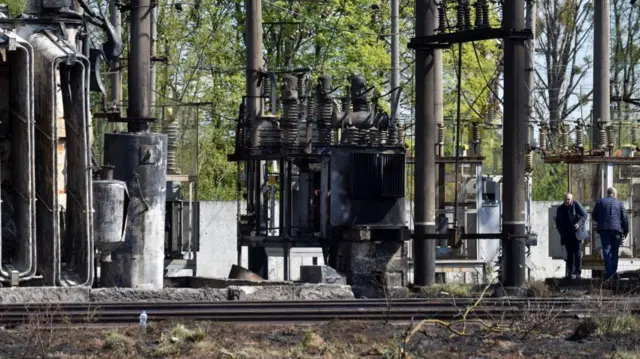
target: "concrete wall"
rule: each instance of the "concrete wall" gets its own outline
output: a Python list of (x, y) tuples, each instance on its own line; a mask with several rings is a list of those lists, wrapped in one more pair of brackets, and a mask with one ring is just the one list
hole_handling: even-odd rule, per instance
[[(198, 255), (198, 275), (209, 277), (227, 277), (232, 264), (237, 263), (236, 232), (236, 220), (237, 204), (234, 200), (227, 202), (203, 202), (199, 205), (201, 209), (200, 222), (200, 251)], [(557, 277), (565, 275), (564, 261), (558, 260), (552, 260), (549, 256), (548, 234), (549, 229), (548, 208), (555, 202), (534, 202), (532, 206), (532, 228), (538, 235), (538, 247), (533, 247), (527, 264), (531, 271), (531, 279), (538, 280), (548, 277)], [(299, 278), (299, 266), (303, 264), (312, 264), (313, 259), (316, 255), (318, 264), (323, 264), (322, 252), (319, 248), (292, 249), (291, 268), (291, 275), (294, 280)], [(272, 250), (269, 261), (269, 273), (270, 279), (283, 279), (283, 258)], [(245, 247), (242, 256), (242, 265), (247, 267), (247, 255)], [(408, 222), (411, 222), (411, 212), (408, 206), (407, 213)]]

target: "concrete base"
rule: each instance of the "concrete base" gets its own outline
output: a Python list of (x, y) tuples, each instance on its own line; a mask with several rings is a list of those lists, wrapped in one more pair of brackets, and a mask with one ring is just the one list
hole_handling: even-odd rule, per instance
[(370, 287), (370, 291), (374, 292), (382, 288), (406, 287), (408, 267), (407, 256), (404, 250), (403, 242), (387, 241), (380, 242), (362, 241), (346, 241), (339, 244), (336, 267), (337, 271), (345, 274), (347, 278), (347, 283), (355, 288), (361, 288)]
[[(234, 285), (223, 280), (207, 279), (199, 279), (203, 287), (197, 288), (134, 289), (130, 288), (48, 287), (42, 287), (26, 288), (22, 287), (6, 288), (0, 288), (0, 304), (46, 303), (119, 302), (146, 301), (150, 302), (163, 301), (197, 301), (258, 300), (308, 300), (331, 299), (353, 299), (354, 295), (350, 286), (342, 285), (318, 284), (297, 284), (290, 282), (271, 283), (267, 282), (239, 285), (237, 280)], [(213, 287), (205, 284), (218, 286)]]

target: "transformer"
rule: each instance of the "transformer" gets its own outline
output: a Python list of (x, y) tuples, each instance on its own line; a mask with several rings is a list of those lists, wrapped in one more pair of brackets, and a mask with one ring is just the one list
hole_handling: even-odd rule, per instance
[[(296, 247), (321, 247), (327, 264), (346, 275), (348, 283), (370, 295), (372, 288), (407, 285), (407, 260), (403, 242), (410, 239), (410, 232), (406, 222), (406, 156), (404, 147), (394, 140), (392, 145), (387, 143), (389, 116), (370, 103), (365, 79), (361, 75), (353, 76), (344, 93), (341, 112), (333, 106), (332, 78), (322, 75), (313, 86), (310, 79), (304, 89), (299, 88), (294, 76), (288, 74), (282, 77), (282, 99), (285, 110), (282, 119), (263, 114), (253, 119), (245, 119), (241, 110), (237, 133), (246, 128), (256, 128), (257, 146), (247, 148), (244, 141), (236, 141), (235, 153), (229, 156), (230, 161), (244, 161), (261, 164), (246, 166), (247, 174), (238, 180), (246, 181), (247, 197), (252, 204), (239, 213), (238, 247), (249, 246), (249, 268), (264, 277), (268, 277), (266, 247), (282, 247), (285, 258), (285, 279), (289, 279), (288, 254), (290, 249)], [(307, 99), (305, 110), (293, 115), (300, 93), (311, 94), (310, 88), (315, 89), (314, 101)], [(279, 214), (275, 213), (276, 196), (279, 203)], [(310, 75), (298, 75), (297, 79), (309, 79)], [(275, 141), (280, 133), (280, 147)], [(247, 120), (259, 124), (251, 126)], [(295, 122), (302, 117), (308, 120)], [(260, 194), (252, 200), (251, 195)], [(262, 125), (268, 120), (269, 126)]]

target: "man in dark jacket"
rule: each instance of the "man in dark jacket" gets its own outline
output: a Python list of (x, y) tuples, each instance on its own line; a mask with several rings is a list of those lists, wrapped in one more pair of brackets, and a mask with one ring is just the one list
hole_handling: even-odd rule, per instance
[(587, 217), (587, 213), (579, 202), (574, 201), (571, 193), (566, 193), (564, 197), (564, 203), (557, 208), (555, 221), (557, 229), (561, 237), (561, 245), (565, 246), (567, 254), (566, 266), (567, 270), (567, 278), (575, 279), (580, 278), (581, 274), (582, 241), (588, 237), (584, 224)]
[(597, 224), (597, 232), (599, 233), (602, 247), (605, 270), (605, 279), (609, 279), (615, 275), (617, 271), (619, 250), (622, 240), (626, 237), (629, 231), (628, 220), (624, 204), (617, 199), (617, 192), (615, 188), (611, 187), (607, 189), (607, 197), (601, 198), (596, 204), (592, 212), (592, 218)]

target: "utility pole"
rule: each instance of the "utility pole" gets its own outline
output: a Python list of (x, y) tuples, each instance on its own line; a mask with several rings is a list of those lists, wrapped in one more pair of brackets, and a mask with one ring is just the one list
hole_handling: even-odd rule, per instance
[[(122, 105), (122, 80), (121, 63), (119, 59), (115, 61), (116, 70), (110, 74), (110, 80), (111, 84), (110, 89), (110, 99), (114, 104), (117, 108)], [(110, 3), (110, 20), (113, 26), (115, 31), (115, 35), (120, 39), (122, 35), (122, 25), (121, 14), (116, 2), (115, 0)]]
[[(251, 134), (248, 145), (252, 148), (257, 142), (257, 129), (262, 111), (261, 89), (259, 84), (260, 72), (264, 68), (262, 36), (263, 38), (261, 0), (245, 0), (246, 18), (246, 49), (247, 53), (246, 84), (247, 91), (246, 104), (246, 118), (249, 122), (251, 127)], [(248, 212), (254, 213), (256, 220), (256, 234), (262, 230), (261, 201), (261, 184), (263, 180), (261, 174), (261, 161), (248, 161), (247, 176), (247, 184)], [(266, 279), (268, 275), (268, 260), (265, 247), (249, 247), (248, 252), (248, 262), (249, 270), (260, 275)]]
[[(525, 57), (525, 39), (508, 34), (505, 39), (504, 54), (504, 130), (503, 153), (503, 186), (505, 195), (503, 199), (503, 231), (502, 248), (503, 253), (502, 284), (504, 288), (521, 288), (525, 282), (525, 269), (526, 265), (525, 250), (525, 160), (527, 137), (527, 118), (528, 92), (526, 88)], [(505, 33), (513, 31), (521, 31), (525, 28), (524, 13), (524, 0), (513, 0), (504, 2), (503, 28)]]
[[(592, 148), (596, 148), (601, 141), (598, 130), (602, 124), (609, 122), (610, 116), (610, 61), (609, 56), (610, 22), (610, 9), (608, 0), (594, 0), (594, 59), (593, 82), (593, 104), (592, 127)], [(602, 165), (598, 165), (595, 175), (593, 176), (592, 191), (592, 201), (595, 202), (602, 194), (602, 182), (601, 177)]]
[[(425, 234), (435, 234), (435, 158), (435, 139), (436, 119), (435, 114), (436, 92), (436, 73), (435, 52), (433, 48), (416, 50), (416, 91), (415, 146), (416, 150), (415, 159), (415, 209), (414, 230), (415, 236), (413, 245), (414, 253), (414, 281), (417, 286), (431, 285), (435, 284), (435, 240), (425, 238)], [(437, 23), (437, 5), (435, 0), (416, 0), (415, 12), (416, 16), (416, 37), (434, 36)]]
[(399, 15), (399, 0), (391, 0), (391, 25), (392, 23), (391, 47), (391, 118), (395, 121), (389, 125), (395, 128), (397, 120), (397, 114), (399, 103), (399, 87), (399, 31), (399, 25), (398, 21)]

